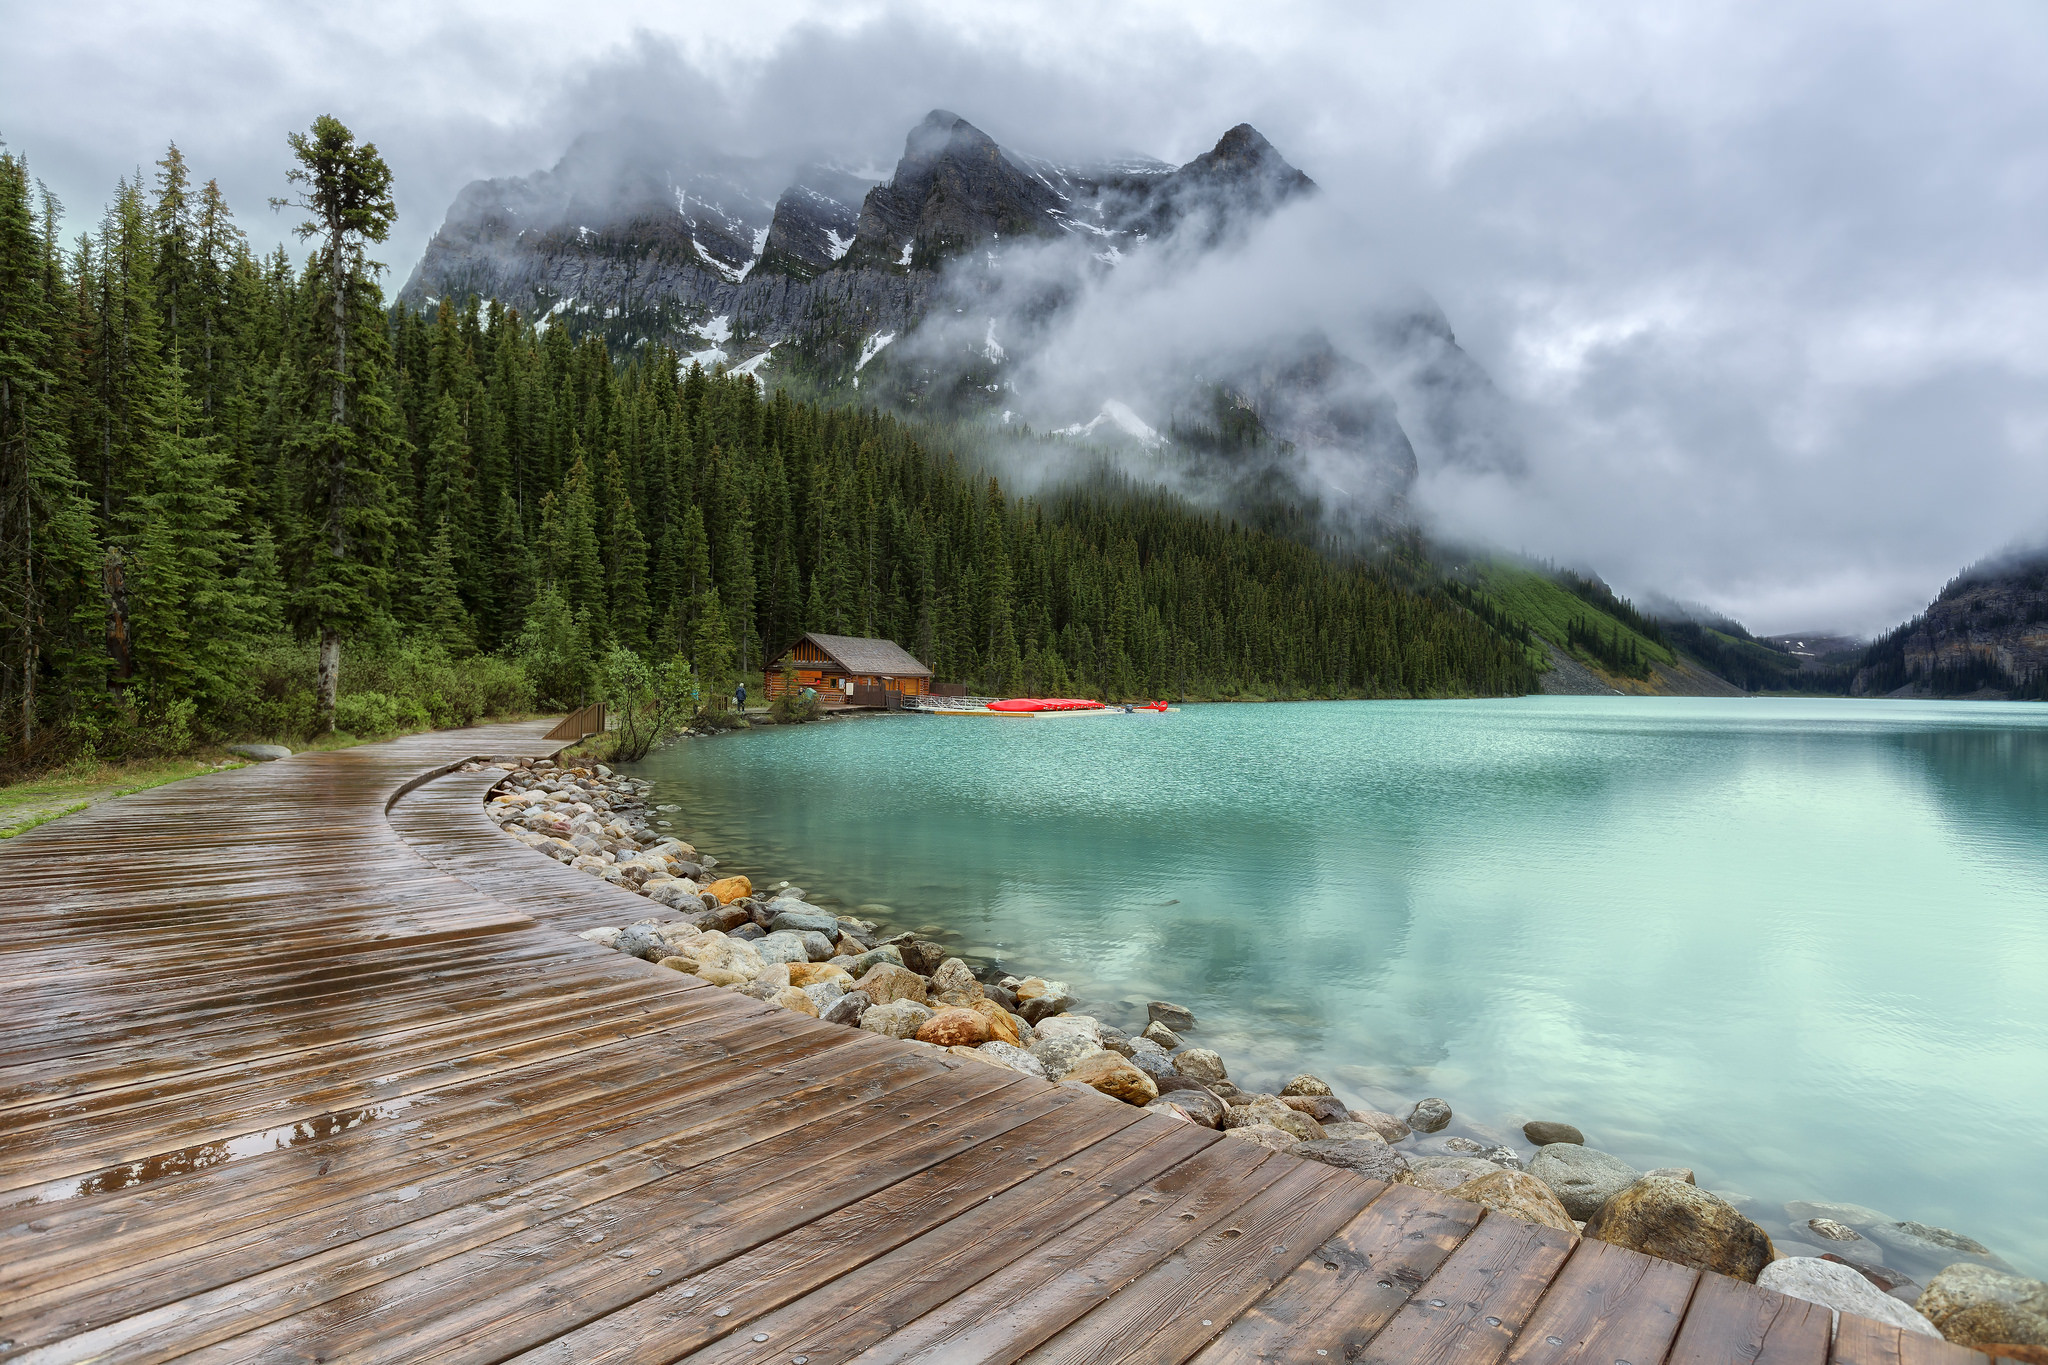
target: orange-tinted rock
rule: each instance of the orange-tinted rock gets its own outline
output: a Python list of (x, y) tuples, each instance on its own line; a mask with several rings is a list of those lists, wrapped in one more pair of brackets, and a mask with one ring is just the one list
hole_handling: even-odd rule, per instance
[(975, 1001), (968, 1007), (988, 1020), (990, 1039), (1016, 1046), (1020, 1045), (1020, 1036), (1017, 1030), (1015, 1019), (995, 1001), (984, 998)]
[(1159, 1094), (1153, 1080), (1116, 1053), (1104, 1051), (1082, 1057), (1062, 1079), (1071, 1081), (1078, 1080), (1105, 1094), (1141, 1108), (1157, 1099)]
[(743, 874), (714, 881), (704, 888), (705, 893), (713, 896), (722, 904), (728, 904), (751, 894), (752, 888), (749, 880)]
[(990, 1040), (989, 1022), (980, 1014), (967, 1008), (947, 1008), (939, 1011), (919, 1027), (916, 1036), (918, 1040), (943, 1047), (976, 1047)]
[(851, 985), (853, 978), (842, 967), (829, 963), (815, 963), (806, 962), (788, 964), (789, 984), (800, 988), (830, 980), (837, 980)]

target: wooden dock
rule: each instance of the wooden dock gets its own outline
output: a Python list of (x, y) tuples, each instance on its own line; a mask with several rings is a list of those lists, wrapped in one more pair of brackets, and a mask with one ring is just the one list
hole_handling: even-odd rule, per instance
[(99, 806), (0, 846), (0, 1360), (860, 1362), (1438, 1362), (1444, 1365), (1965, 1365), (1984, 1356), (1845, 1316), (1832, 1342), (1828, 1310), (1398, 1185), (1390, 1187), (1084, 1093), (878, 1035), (823, 1024), (586, 943), (572, 931), (646, 916), (652, 904), (545, 859), (497, 833), (479, 803), (496, 774), (451, 772), (464, 758), (550, 753), (541, 723), (426, 735), (203, 777)]

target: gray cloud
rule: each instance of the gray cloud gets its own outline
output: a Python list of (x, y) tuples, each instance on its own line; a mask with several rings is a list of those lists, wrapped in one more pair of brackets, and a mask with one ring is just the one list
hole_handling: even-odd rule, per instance
[(911, 122), (935, 105), (956, 109), (1006, 144), (1057, 157), (1132, 149), (1182, 161), (1247, 119), (1323, 185), (1345, 241), (1301, 258), (1316, 269), (1251, 276), (1245, 316), (1265, 317), (1279, 298), (1328, 301), (1316, 271), (1419, 280), (1503, 389), (1525, 435), (1529, 469), (1521, 479), (1425, 472), (1420, 501), (1444, 529), (1599, 567), (1623, 588), (1710, 602), (1759, 628), (1879, 628), (1912, 612), (1962, 563), (2048, 528), (2048, 99), (2048, 11), (2022, 0), (1941, 11), (1898, 3), (1737, 4), (1629, 13), (1590, 3), (1478, 3), (1399, 10), (1301, 2), (1247, 20), (1242, 6), (990, 4), (966, 14), (932, 4), (794, 5), (736, 19), (725, 5), (635, 9), (602, 0), (566, 18), (555, 8), (372, 5), (322, 13), (283, 5), (11, 6), (0, 70), (0, 132), (70, 204), (74, 230), (92, 222), (117, 176), (153, 161), (174, 136), (201, 175), (217, 175), (258, 242), (284, 237), (261, 201), (281, 189), (284, 132), (332, 111), (383, 148), (397, 171), (402, 221), (385, 256), (401, 280), (462, 182), (552, 165), (575, 136), (891, 163)]

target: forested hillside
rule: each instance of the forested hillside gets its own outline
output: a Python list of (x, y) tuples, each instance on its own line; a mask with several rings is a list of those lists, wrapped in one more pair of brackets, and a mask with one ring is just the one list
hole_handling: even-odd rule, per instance
[(294, 139), (289, 175), (310, 255), (253, 255), (214, 183), (198, 184), (173, 146), (148, 184), (121, 183), (96, 230), (67, 244), (24, 158), (0, 155), (0, 683), (10, 764), (176, 748), (214, 737), (387, 730), (580, 699), (603, 649), (688, 657), (709, 697), (807, 629), (892, 636), (948, 678), (989, 690), (1139, 695), (1491, 695), (1527, 690), (1534, 678), (1523, 651), (1401, 564), (1337, 557), (1108, 478), (1034, 499), (1010, 499), (955, 432), (763, 393), (751, 378), (708, 374), (655, 347), (623, 357), (492, 305), (387, 312), (369, 254), (392, 220), (389, 173), (373, 147), (328, 118)]

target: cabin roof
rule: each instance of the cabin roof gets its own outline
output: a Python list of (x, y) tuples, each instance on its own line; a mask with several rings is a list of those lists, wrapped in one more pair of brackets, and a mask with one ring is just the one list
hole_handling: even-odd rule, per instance
[(797, 641), (808, 640), (848, 674), (931, 678), (931, 670), (894, 642), (886, 639), (851, 637), (808, 632)]

